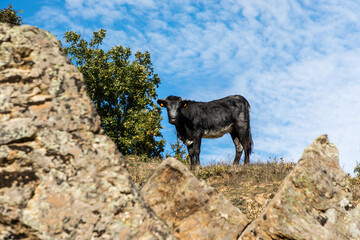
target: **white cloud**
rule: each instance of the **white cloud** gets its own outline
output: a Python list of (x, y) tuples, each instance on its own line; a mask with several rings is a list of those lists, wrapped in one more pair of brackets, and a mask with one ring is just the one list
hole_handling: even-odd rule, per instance
[(352, 51), (329, 55), (319, 59), (306, 60), (302, 62), (295, 62), (289, 67), (273, 72), (264, 72), (260, 74), (255, 73), (251, 83), (254, 94), (250, 100), (254, 105), (252, 115), (254, 120), (252, 125), (254, 131), (259, 133), (254, 140), (256, 149), (273, 154), (282, 153), (287, 157), (296, 160), (300, 157), (304, 147), (308, 145), (318, 136), (325, 133), (329, 134), (330, 139), (338, 146), (341, 152), (340, 163), (346, 165), (346, 172), (351, 172), (356, 164), (354, 158), (360, 159), (360, 151), (355, 150), (360, 147), (360, 114), (360, 101), (357, 96), (357, 92), (360, 92), (360, 68), (353, 65), (360, 61), (360, 48)]
[[(72, 20), (70, 16), (62, 9), (57, 9), (50, 7), (44, 6), (37, 12), (28, 20), (30, 23), (35, 24), (50, 31), (58, 37), (58, 39), (62, 39), (66, 30), (70, 30), (75, 31), (84, 35), (91, 33), (89, 29), (85, 27), (81, 24)], [(59, 29), (59, 26), (67, 26), (67, 29)]]

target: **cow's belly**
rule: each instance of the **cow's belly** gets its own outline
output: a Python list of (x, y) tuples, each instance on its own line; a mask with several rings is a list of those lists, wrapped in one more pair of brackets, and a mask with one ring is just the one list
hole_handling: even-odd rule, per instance
[(205, 130), (204, 133), (203, 138), (217, 138), (221, 137), (225, 134), (233, 131), (234, 127), (233, 124), (230, 124), (229, 126), (216, 130)]

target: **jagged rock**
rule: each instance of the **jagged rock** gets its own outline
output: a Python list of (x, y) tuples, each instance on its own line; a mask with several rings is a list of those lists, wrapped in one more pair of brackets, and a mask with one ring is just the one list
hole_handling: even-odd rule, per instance
[(338, 151), (334, 144), (329, 143), (327, 136), (324, 135), (317, 138), (310, 146), (306, 148), (299, 162), (291, 173), (287, 176), (278, 192), (268, 205), (262, 212), (259, 218), (255, 219), (246, 229), (239, 239), (311, 239), (335, 239), (339, 240), (344, 239), (360, 239), (360, 209), (352, 204), (352, 195), (350, 191), (347, 174), (339, 167)]
[(142, 188), (141, 192), (147, 202), (158, 216), (162, 219), (170, 226), (175, 237), (182, 239), (236, 239), (248, 223), (246, 216), (240, 212), (240, 210), (232, 205), (222, 194), (216, 192), (213, 188), (208, 186), (204, 181), (199, 181), (186, 166), (174, 158), (168, 158), (158, 167)]
[(5, 24), (0, 24), (0, 239), (173, 239), (168, 226), (152, 212), (130, 180), (123, 158), (112, 141), (102, 134), (98, 115), (86, 93), (82, 76), (70, 62), (62, 50), (61, 44), (54, 36), (47, 32), (31, 26), (11, 27)]

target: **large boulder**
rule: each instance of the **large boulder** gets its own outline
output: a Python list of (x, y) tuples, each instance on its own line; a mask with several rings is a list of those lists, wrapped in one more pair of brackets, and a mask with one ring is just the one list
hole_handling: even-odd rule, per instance
[(350, 189), (347, 174), (339, 167), (338, 151), (334, 144), (330, 143), (326, 135), (317, 138), (310, 146), (306, 148), (299, 162), (292, 172), (287, 176), (278, 192), (268, 205), (262, 212), (260, 216), (250, 224), (238, 239), (261, 239), (265, 240), (270, 239), (334, 239), (338, 240), (345, 239), (360, 239), (360, 209), (352, 204), (352, 196)]
[(172, 239), (168, 226), (152, 212), (130, 180), (123, 158), (112, 141), (102, 133), (98, 116), (90, 100), (87, 96), (82, 76), (65, 55), (59, 42), (54, 36), (47, 32), (31, 26), (12, 27), (5, 24), (0, 24), (0, 239)]
[(248, 223), (246, 216), (240, 212), (240, 210), (231, 204), (226, 198), (204, 182), (197, 179), (186, 166), (174, 158), (168, 158), (159, 166), (147, 181), (145, 185), (142, 187), (141, 192), (144, 198), (158, 216), (170, 226), (175, 238), (184, 239), (236, 239)]

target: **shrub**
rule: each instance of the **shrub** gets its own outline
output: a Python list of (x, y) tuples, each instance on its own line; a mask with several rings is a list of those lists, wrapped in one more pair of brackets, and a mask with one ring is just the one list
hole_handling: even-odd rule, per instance
[(11, 6), (10, 3), (8, 8), (0, 9), (0, 22), (5, 23), (7, 23), (15, 25), (21, 25), (22, 19), (21, 21), (21, 16), (16, 15), (19, 13), (22, 13), (22, 10), (18, 11), (17, 11), (12, 8), (12, 4)]

